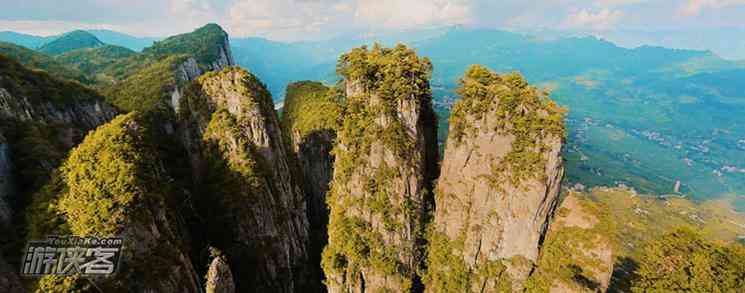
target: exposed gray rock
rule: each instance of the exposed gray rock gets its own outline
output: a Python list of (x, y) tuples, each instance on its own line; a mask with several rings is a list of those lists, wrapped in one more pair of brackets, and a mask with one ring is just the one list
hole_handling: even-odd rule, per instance
[[(551, 284), (550, 292), (607, 292), (613, 271), (614, 263), (613, 248), (611, 235), (607, 235), (608, 231), (594, 229), (597, 225), (602, 225), (601, 221), (606, 220), (600, 218), (598, 208), (585, 206), (576, 193), (569, 191), (558, 209), (559, 213), (551, 224), (547, 235), (546, 246), (556, 245), (556, 249), (561, 249), (564, 253), (561, 257), (569, 258), (561, 261), (554, 260), (541, 263), (554, 265), (558, 263), (575, 264), (581, 271), (568, 271), (572, 268), (567, 267), (555, 268), (557, 267), (545, 268), (539, 266), (534, 273), (539, 277), (544, 277), (542, 271), (568, 270), (561, 275), (576, 275), (570, 279), (563, 279), (543, 280)], [(555, 255), (545, 255), (541, 257), (560, 257)], [(581, 279), (585, 282), (576, 282)]]
[(111, 120), (117, 113), (115, 109), (101, 100), (83, 101), (77, 101), (71, 102), (63, 106), (56, 105), (49, 101), (45, 101), (34, 103), (27, 97), (14, 97), (5, 88), (0, 88), (0, 118), (49, 123), (57, 123), (70, 124), (88, 129), (92, 129)]
[[(423, 260), (420, 246), (423, 234), (430, 190), (431, 166), (436, 165), (435, 143), (429, 143), (428, 137), (434, 137), (434, 122), (429, 85), (431, 65), (427, 59), (418, 57), (413, 51), (403, 46), (392, 49), (372, 48), (373, 52), (357, 48), (353, 60), (367, 60), (363, 62), (340, 63), (340, 67), (349, 66), (355, 72), (368, 70), (364, 76), (344, 75), (347, 111), (344, 124), (338, 132), (333, 180), (328, 198), (330, 212), (329, 227), (329, 243), (324, 252), (323, 266), (329, 292), (406, 292), (418, 290), (418, 271)], [(390, 89), (388, 79), (401, 78), (400, 83), (413, 86)], [(408, 72), (403, 76), (394, 76), (395, 72)], [(386, 58), (400, 58), (396, 63)]]
[[(516, 140), (509, 117), (504, 116), (506, 105), (501, 105), (499, 95), (476, 98), (465, 98), (458, 103), (453, 114), (459, 121), (451, 125), (436, 191), (435, 231), (445, 239), (433, 244), (439, 248), (440, 257), (448, 256), (454, 260), (463, 261), (467, 270), (473, 272), (469, 280), (471, 292), (485, 291), (489, 292), (503, 290), (498, 287), (510, 280), (513, 290), (520, 290), (539, 255), (540, 242), (548, 226), (549, 218), (557, 203), (560, 185), (564, 172), (561, 154), (563, 137), (548, 132), (529, 134), (537, 138), (534, 146), (522, 151), (518, 158), (536, 155), (539, 160), (533, 174), (520, 178), (519, 168), (530, 170), (527, 165), (509, 165), (505, 158), (515, 150), (513, 144)], [(522, 78), (504, 81), (494, 75), (495, 84), (488, 83), (478, 86), (488, 90), (497, 89), (503, 93), (514, 89), (514, 95), (533, 97), (529, 88), (507, 88), (507, 85), (523, 83)], [(530, 106), (518, 106), (517, 114), (547, 116), (546, 110), (529, 108), (542, 103), (526, 99), (525, 104)], [(450, 277), (447, 272), (449, 264), (437, 264), (430, 266), (430, 272), (443, 282)], [(509, 278), (495, 272), (482, 276), (479, 271), (501, 266), (505, 268)], [(463, 83), (469, 85), (488, 79), (482, 71), (480, 80), (467, 80)]]
[(218, 71), (223, 69), (227, 67), (235, 65), (233, 57), (230, 48), (229, 39), (226, 34), (224, 41), (219, 45), (218, 52), (218, 56), (217, 60), (213, 61), (210, 66), (212, 71)]
[(210, 263), (206, 279), (206, 293), (234, 293), (236, 289), (232, 273), (226, 258), (222, 254), (213, 258), (212, 262)]
[(307, 206), (311, 230), (326, 235), (320, 231), (325, 230), (328, 220), (328, 213), (325, 199), (332, 178), (334, 157), (331, 153), (336, 135), (334, 130), (326, 129), (322, 129), (312, 132), (304, 137), (300, 137), (299, 133), (293, 133), (293, 149), (295, 153), (302, 172), (307, 194)]
[[(288, 159), (290, 153), (281, 134), (278, 119), (269, 93), (254, 76), (242, 69), (230, 67), (213, 75), (200, 78), (183, 98), (181, 108), (183, 139), (191, 155), (194, 168), (198, 170), (195, 174), (204, 185), (217, 187), (203, 195), (210, 205), (209, 218), (219, 239), (215, 246), (224, 252), (230, 260), (239, 265), (232, 267), (239, 291), (274, 292), (291, 292), (305, 289), (312, 280), (309, 274), (307, 261), (308, 225), (304, 196), (290, 169)], [(204, 171), (203, 165), (214, 166)]]

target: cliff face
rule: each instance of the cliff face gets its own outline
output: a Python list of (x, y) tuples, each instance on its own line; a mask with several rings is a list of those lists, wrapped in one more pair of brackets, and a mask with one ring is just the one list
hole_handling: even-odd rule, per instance
[(224, 34), (223, 41), (218, 44), (216, 50), (217, 48), (217, 58), (209, 64), (212, 71), (218, 71), (223, 69), (229, 66), (235, 65), (232, 54), (230, 50), (229, 38), (227, 34)]
[(0, 229), (10, 223), (11, 217), (10, 198), (14, 189), (12, 178), (9, 147), (1, 130), (0, 131)]
[(531, 276), (528, 283), (529, 290), (538, 291), (563, 292), (604, 292), (608, 289), (615, 262), (612, 235), (614, 230), (613, 223), (607, 212), (608, 208), (584, 198), (572, 191), (568, 191), (566, 196), (558, 209), (547, 234), (536, 269)]
[[(116, 114), (115, 109), (106, 103), (102, 96), (76, 82), (57, 79), (45, 72), (27, 69), (14, 60), (0, 55), (0, 137), (0, 176), (0, 227), (22, 217), (10, 217), (24, 214), (19, 209), (32, 200), (32, 194), (48, 180), (50, 174), (59, 164), (69, 150), (83, 139), (87, 132), (112, 119)], [(4, 245), (22, 238), (23, 227), (8, 225), (11, 229), (10, 236), (1, 240)]]
[(59, 123), (79, 126), (88, 129), (92, 129), (112, 119), (116, 114), (116, 110), (101, 99), (97, 99), (88, 101), (79, 101), (68, 103), (64, 105), (55, 105), (52, 101), (35, 102), (27, 97), (21, 96), (14, 96), (6, 89), (0, 87), (0, 118), (12, 119), (16, 119), (20, 121), (28, 121), (43, 122), (49, 124)]
[(218, 253), (214, 255), (209, 267), (206, 279), (206, 293), (234, 293), (236, 289), (234, 279), (226, 257)]
[(327, 279), (326, 283), (330, 292), (373, 292), (382, 291), (407, 292), (419, 285), (417, 273), (422, 260), (420, 243), (424, 228), (425, 212), (428, 205), (430, 168), (437, 160), (428, 155), (437, 145), (426, 143), (426, 138), (435, 135), (424, 131), (434, 131), (429, 80), (432, 67), (427, 58), (421, 59), (411, 50), (403, 46), (387, 50), (377, 46), (369, 50), (363, 47), (342, 56), (338, 68), (346, 86), (346, 109), (344, 122), (338, 133), (332, 186), (327, 197), (330, 214), (328, 230), (329, 242), (323, 253), (323, 266)]
[(474, 66), (467, 71), (459, 90), (462, 100), (455, 105), (450, 121), (450, 131), (436, 191), (436, 215), (430, 237), (427, 288), (430, 292), (449, 291), (493, 292), (521, 288), (538, 256), (540, 241), (547, 228), (549, 217), (556, 206), (563, 169), (560, 153), (563, 141), (563, 112), (517, 74), (500, 76), (479, 66)]
[(302, 183), (306, 196), (311, 241), (309, 245), (310, 261), (316, 266), (320, 265), (321, 253), (327, 242), (328, 210), (326, 206), (326, 196), (333, 174), (334, 157), (332, 151), (336, 138), (336, 133), (343, 115), (343, 106), (339, 92), (318, 82), (303, 81), (291, 84), (287, 87), (282, 116), (282, 128), (284, 134), (289, 138), (295, 161), (299, 166)]
[(37, 122), (49, 124), (65, 124), (86, 130), (89, 130), (112, 119), (117, 114), (113, 108), (104, 102), (102, 97), (95, 92), (75, 82), (55, 79), (46, 72), (33, 71), (24, 67), (16, 61), (0, 55), (0, 119)]
[(182, 101), (179, 115), (186, 130), (184, 141), (192, 141), (190, 151), (197, 169), (202, 165), (201, 175), (205, 189), (203, 196), (210, 240), (214, 246), (224, 251), (236, 277), (238, 291), (257, 291), (290, 292), (311, 286), (307, 264), (308, 223), (303, 195), (289, 167), (289, 152), (282, 137), (277, 116), (269, 93), (256, 77), (244, 70), (237, 68), (228, 68), (222, 71), (209, 73), (202, 76), (189, 88)]
[[(50, 201), (42, 201), (53, 208), (41, 209), (30, 217), (30, 225), (37, 231), (32, 238), (48, 235), (68, 235), (110, 237), (118, 234), (125, 240), (121, 267), (116, 279), (105, 279), (97, 282), (99, 287), (109, 291), (146, 292), (200, 292), (199, 279), (187, 255), (189, 236), (181, 219), (169, 202), (176, 196), (169, 173), (164, 166), (153, 143), (157, 131), (147, 128), (147, 123), (136, 113), (120, 116), (86, 136), (85, 140), (71, 152), (69, 157), (58, 170), (60, 180), (54, 180), (38, 197), (48, 197)], [(41, 291), (51, 290), (65, 291), (88, 281), (79, 280), (74, 277), (48, 277), (41, 278), (38, 285)], [(53, 227), (49, 223), (59, 223)]]

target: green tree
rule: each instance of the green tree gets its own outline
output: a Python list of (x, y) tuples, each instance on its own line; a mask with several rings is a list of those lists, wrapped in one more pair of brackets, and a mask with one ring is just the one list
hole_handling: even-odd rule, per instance
[(691, 230), (682, 228), (650, 242), (643, 249), (638, 270), (632, 284), (632, 292), (679, 292), (683, 291), (694, 292), (745, 292), (745, 247), (739, 244), (724, 245), (705, 240), (702, 236)]

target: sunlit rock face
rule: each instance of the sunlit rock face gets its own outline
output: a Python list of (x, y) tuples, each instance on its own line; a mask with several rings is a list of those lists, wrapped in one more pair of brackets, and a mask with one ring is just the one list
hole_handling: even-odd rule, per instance
[(333, 180), (327, 199), (329, 207), (329, 242), (323, 253), (323, 267), (327, 278), (326, 283), (330, 292), (406, 292), (417, 289), (421, 285), (418, 273), (424, 259), (422, 243), (427, 210), (430, 206), (431, 181), (436, 175), (435, 119), (432, 108), (429, 81), (432, 67), (428, 59), (419, 57), (411, 50), (401, 45), (390, 49), (378, 47), (355, 49), (339, 58), (339, 72), (344, 79), (346, 102), (345, 119), (337, 135)]
[(310, 278), (307, 252), (308, 236), (308, 221), (304, 196), (289, 162), (290, 151), (282, 136), (277, 115), (274, 109), (270, 94), (257, 78), (243, 69), (229, 67), (221, 71), (208, 73), (202, 76), (186, 89), (180, 105), (179, 115), (184, 129), (183, 140), (187, 142), (195, 171), (195, 178), (204, 189), (200, 200), (204, 203), (202, 208), (208, 223), (208, 237), (215, 246), (224, 252), (231, 265), (238, 291), (277, 292), (292, 292), (313, 286), (320, 281)]
[(563, 123), (561, 111), (535, 88), (528, 86), (522, 77), (515, 74), (500, 76), (480, 66), (474, 66), (466, 72), (459, 89), (462, 99), (454, 107), (440, 175), (436, 189), (436, 211), (433, 229), (430, 233), (429, 269), (427, 281), (429, 291), (448, 290), (479, 292), (491, 292), (521, 289), (539, 254), (541, 240), (548, 226), (550, 216), (556, 205), (564, 170), (560, 153), (563, 143)]

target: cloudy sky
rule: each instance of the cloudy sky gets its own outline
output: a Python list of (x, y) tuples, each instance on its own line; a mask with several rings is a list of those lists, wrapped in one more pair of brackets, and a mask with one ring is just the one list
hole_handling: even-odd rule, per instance
[(0, 0), (0, 31), (9, 30), (44, 35), (56, 34), (78, 28), (107, 28), (142, 36), (162, 36), (189, 31), (208, 22), (215, 22), (221, 25), (233, 36), (259, 36), (286, 41), (325, 38), (340, 34), (402, 30), (458, 24), (473, 27), (503, 28), (516, 30), (553, 29), (605, 32), (615, 30), (678, 30), (728, 27), (745, 28), (745, 0), (540, 0), (536, 1), (512, 0), (251, 0)]

